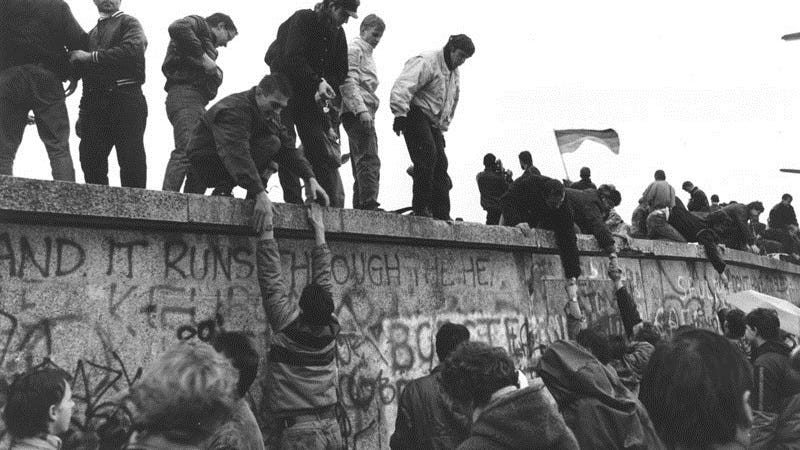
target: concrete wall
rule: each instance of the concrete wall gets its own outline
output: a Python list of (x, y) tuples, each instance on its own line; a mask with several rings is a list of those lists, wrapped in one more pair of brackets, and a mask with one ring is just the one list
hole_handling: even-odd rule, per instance
[[(0, 344), (0, 407), (9, 378), (49, 358), (57, 365), (76, 375), (73, 389), (80, 402), (75, 426), (92, 427), (102, 420), (103, 402), (135, 381), (137, 374), (159, 351), (179, 339), (199, 339), (205, 334), (196, 328), (202, 320), (218, 318), (226, 330), (240, 330), (252, 334), (264, 354), (270, 341), (255, 274), (254, 240), (246, 227), (252, 205), (239, 200), (0, 177)], [(526, 238), (520, 230), (469, 224), (449, 224), (391, 214), (330, 209), (325, 217), (333, 259), (334, 296), (343, 330), (337, 342), (341, 392), (352, 423), (351, 447), (386, 448), (394, 426), (398, 393), (408, 381), (427, 373), (437, 363), (432, 339), (439, 324), (448, 321), (468, 324), (474, 338), (506, 348), (524, 368), (540, 347), (564, 336), (564, 278), (551, 233), (536, 231)], [(730, 286), (725, 289), (697, 246), (634, 240), (622, 254), (621, 262), (642, 315), (668, 333), (684, 323), (713, 328), (718, 324), (714, 313), (729, 292), (752, 288), (800, 304), (800, 270), (797, 266), (734, 251), (728, 251)], [(593, 237), (581, 236), (579, 245), (583, 252), (580, 299), (591, 320), (614, 332), (622, 331), (603, 256), (598, 253)], [(285, 277), (294, 299), (308, 280), (311, 243), (302, 208), (278, 205), (277, 227)], [(261, 420), (268, 424), (268, 405), (262, 400), (260, 382), (251, 391), (251, 400)]]

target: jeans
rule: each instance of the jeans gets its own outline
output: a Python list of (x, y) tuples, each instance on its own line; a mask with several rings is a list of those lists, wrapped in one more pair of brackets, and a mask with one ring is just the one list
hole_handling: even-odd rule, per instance
[(165, 172), (162, 189), (166, 191), (180, 191), (184, 181), (187, 177), (186, 186), (190, 191), (189, 185), (196, 182), (188, 170), (190, 163), (187, 156), (186, 147), (197, 125), (206, 111), (205, 107), (208, 103), (206, 96), (198, 89), (189, 85), (174, 85), (169, 90), (165, 104), (168, 118), (173, 127), (173, 131), (175, 147), (170, 156)]
[(339, 425), (335, 418), (328, 418), (315, 421), (303, 422), (297, 423), (290, 427), (282, 430), (280, 439), (279, 450), (339, 450), (343, 448), (343, 441)]
[(647, 216), (646, 224), (649, 239), (661, 239), (679, 242), (687, 242), (687, 240), (671, 225), (667, 222), (667, 218), (662, 210), (655, 210)]
[(433, 126), (430, 121), (418, 107), (412, 106), (408, 114), (404, 136), (410, 156), (414, 166), (413, 175), (413, 192), (412, 207), (415, 214), (446, 220), (450, 219), (450, 199), (449, 194), (452, 184), (447, 172), (448, 162), (445, 152), (445, 141), (441, 130)]
[[(326, 138), (325, 134), (328, 128), (325, 118), (321, 109), (314, 101), (312, 96), (296, 94), (281, 113), (281, 121), (291, 136), (295, 138), (295, 126), (303, 147), (305, 155), (311, 165), (317, 181), (330, 198), (330, 206), (344, 208), (344, 191), (337, 165), (332, 163), (327, 156)], [(279, 177), (284, 193), (284, 198), (287, 203), (302, 203), (302, 198), (298, 176), (285, 169), (279, 168)], [(338, 124), (333, 128), (338, 131)]]
[(116, 147), (116, 154), (120, 169), (121, 186), (145, 188), (147, 175), (145, 151), (143, 141), (148, 111), (146, 101), (139, 85), (126, 85), (108, 90), (97, 90), (84, 92), (81, 104), (82, 135), (80, 145), (80, 159), (86, 183), (108, 185), (108, 160), (112, 147)]
[(353, 209), (374, 209), (379, 206), (378, 199), (381, 162), (378, 153), (378, 143), (374, 124), (366, 130), (355, 115), (351, 113), (347, 113), (342, 116), (342, 123), (348, 136), (352, 169), (354, 178), (353, 195)]
[(0, 175), (12, 175), (14, 158), (22, 140), (28, 117), (28, 111), (33, 111), (38, 132), (48, 154), (53, 180), (75, 181), (75, 173), (69, 147), (69, 122), (62, 83), (55, 74), (37, 65), (30, 64), (12, 67), (0, 72)]

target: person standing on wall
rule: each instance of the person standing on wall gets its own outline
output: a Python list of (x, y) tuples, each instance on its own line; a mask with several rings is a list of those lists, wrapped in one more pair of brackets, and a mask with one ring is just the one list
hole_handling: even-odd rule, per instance
[[(161, 70), (167, 79), (164, 90), (167, 91), (166, 108), (167, 116), (172, 124), (175, 146), (168, 161), (162, 187), (166, 191), (180, 191), (190, 165), (186, 152), (186, 147), (193, 131), (204, 113), (206, 105), (215, 98), (223, 77), (222, 71), (215, 62), (218, 56), (217, 48), (226, 46), (239, 33), (230, 16), (222, 13), (216, 13), (206, 18), (196, 15), (192, 15), (176, 20), (169, 26), (168, 31), (171, 38)], [(186, 184), (194, 182), (190, 178)]]
[(136, 18), (120, 11), (121, 0), (94, 0), (100, 15), (97, 25), (89, 32), (89, 51), (77, 50), (70, 53), (70, 60), (81, 64), (84, 84), (76, 132), (80, 138), (80, 159), (85, 181), (92, 184), (108, 185), (108, 158), (112, 148), (116, 147), (122, 186), (145, 188), (147, 172), (145, 151), (143, 140), (148, 112), (146, 100), (140, 87), (145, 81), (145, 53), (147, 42), (142, 26)]
[(353, 209), (376, 210), (379, 205), (377, 200), (379, 191), (380, 169), (381, 162), (378, 153), (377, 136), (374, 125), (375, 115), (379, 105), (379, 100), (376, 94), (378, 83), (377, 70), (372, 53), (380, 41), (385, 30), (385, 22), (375, 14), (369, 14), (360, 24), (360, 36), (355, 38), (348, 47), (349, 70), (344, 83), (340, 88), (343, 106), (341, 119), (348, 136), (354, 181), (353, 198)]
[(423, 53), (408, 60), (391, 90), (390, 107), (394, 117), (393, 131), (398, 135), (403, 134), (413, 165), (413, 195), (412, 206), (414, 215), (451, 221), (449, 192), (452, 187), (452, 182), (447, 172), (448, 160), (444, 150), (446, 145), (443, 133), (447, 131), (452, 120), (459, 100), (460, 90), (460, 76), (458, 68), (476, 52), (473, 41), (465, 34), (451, 36), (443, 49)]
[(67, 50), (88, 49), (88, 36), (74, 18), (68, 4), (60, 0), (3, 0), (3, 13), (0, 18), (0, 175), (13, 175), (13, 163), (27, 124), (29, 111), (33, 110), (37, 129), (47, 151), (54, 180), (75, 181), (75, 173), (69, 147), (69, 121), (62, 82), (71, 79), (66, 95), (72, 94), (77, 86), (77, 75), (69, 62)]
[[(296, 12), (279, 27), (276, 38), (267, 51), (264, 59), (273, 74), (282, 74), (290, 80), (294, 93), (281, 117), (283, 124), (293, 137), (296, 128), (306, 156), (312, 167), (317, 179), (330, 198), (331, 206), (344, 207), (344, 193), (337, 162), (333, 161), (328, 152), (330, 121), (326, 119), (322, 104), (326, 104), (337, 97), (336, 90), (344, 83), (348, 70), (347, 40), (342, 26), (350, 17), (357, 18), (358, 0), (324, 0), (319, 8), (300, 10)], [(298, 174), (293, 173), (285, 167), (279, 167), (279, 175), (284, 193), (284, 200), (289, 203), (302, 203)]]

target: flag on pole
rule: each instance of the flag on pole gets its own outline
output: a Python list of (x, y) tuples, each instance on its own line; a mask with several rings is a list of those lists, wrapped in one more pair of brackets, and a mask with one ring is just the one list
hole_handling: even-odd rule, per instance
[(614, 129), (599, 130), (577, 129), (569, 129), (567, 130), (555, 130), (554, 129), (559, 149), (562, 154), (576, 151), (584, 141), (589, 140), (605, 146), (615, 154), (619, 154), (620, 146), (620, 142), (618, 134)]

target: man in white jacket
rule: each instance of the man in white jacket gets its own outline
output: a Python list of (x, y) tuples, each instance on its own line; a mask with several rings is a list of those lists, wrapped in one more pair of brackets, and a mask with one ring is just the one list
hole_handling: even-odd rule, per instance
[(391, 92), (390, 107), (395, 118), (393, 128), (398, 136), (403, 133), (414, 167), (413, 176), (414, 180), (412, 205), (414, 214), (444, 220), (450, 220), (450, 204), (449, 191), (453, 185), (447, 173), (448, 161), (444, 151), (445, 143), (443, 134), (451, 123), (459, 98), (459, 74), (458, 67), (474, 54), (475, 48), (473, 42), (467, 35), (452, 35), (442, 50), (426, 52), (407, 61)]
[(356, 37), (348, 46), (348, 72), (344, 84), (340, 87), (343, 103), (341, 120), (349, 139), (349, 144), (354, 181), (353, 208), (373, 210), (378, 208), (379, 204), (377, 200), (379, 191), (380, 162), (374, 121), (379, 102), (376, 92), (378, 81), (376, 65), (373, 56), (373, 51), (380, 41), (385, 30), (385, 22), (373, 13), (364, 18), (360, 26), (360, 36)]

